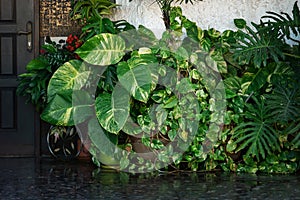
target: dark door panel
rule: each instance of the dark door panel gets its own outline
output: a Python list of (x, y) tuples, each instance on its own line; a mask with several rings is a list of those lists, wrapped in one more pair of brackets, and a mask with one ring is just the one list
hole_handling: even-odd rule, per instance
[[(34, 43), (33, 38), (29, 41), (26, 32), (28, 21), (34, 26), (34, 0), (0, 0), (0, 156), (33, 156), (35, 153), (34, 143), (35, 145), (35, 114), (33, 106), (29, 104), (25, 104), (25, 99), (16, 95), (17, 80), (17, 76), (21, 73), (25, 72), (25, 66), (30, 60), (34, 58), (34, 51), (27, 48), (30, 44), (32, 47)], [(21, 31), (26, 34), (17, 34)]]

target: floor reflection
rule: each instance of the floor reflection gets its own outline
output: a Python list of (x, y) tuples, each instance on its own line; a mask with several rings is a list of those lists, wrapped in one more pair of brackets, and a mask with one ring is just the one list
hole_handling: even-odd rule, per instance
[(44, 159), (40, 161), (33, 159), (2, 159), (0, 161), (0, 197), (4, 199), (128, 199), (132, 200), (139, 199), (223, 199), (300, 199), (300, 175), (264, 175), (242, 174), (212, 173), (178, 173), (164, 174), (160, 173), (144, 174), (131, 174), (96, 168), (92, 163), (85, 161), (63, 162), (51, 159)]

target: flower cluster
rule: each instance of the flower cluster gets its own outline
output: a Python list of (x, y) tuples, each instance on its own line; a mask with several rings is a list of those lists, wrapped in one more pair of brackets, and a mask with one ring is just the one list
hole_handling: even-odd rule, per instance
[(70, 50), (68, 51), (73, 52), (82, 45), (83, 42), (75, 35), (70, 34), (67, 38), (66, 42), (66, 46), (67, 50)]

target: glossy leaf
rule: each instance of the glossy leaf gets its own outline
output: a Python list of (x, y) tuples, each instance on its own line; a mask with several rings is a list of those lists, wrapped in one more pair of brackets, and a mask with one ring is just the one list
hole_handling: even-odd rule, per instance
[(277, 133), (272, 126), (272, 121), (264, 103), (255, 98), (253, 98), (255, 102), (254, 106), (247, 104), (247, 111), (244, 117), (248, 118), (247, 122), (240, 123), (233, 131), (234, 134), (232, 138), (238, 146), (236, 152), (246, 149), (247, 151), (246, 156), (250, 155), (255, 156), (259, 161), (261, 157), (266, 159), (266, 155), (272, 153), (277, 150), (280, 151), (280, 148)]
[[(71, 126), (80, 123), (84, 121), (93, 114), (91, 106), (93, 101), (90, 95), (86, 92), (81, 90), (77, 91), (71, 90), (64, 90), (59, 93), (55, 94), (54, 98), (50, 101), (45, 109), (41, 115), (42, 119), (47, 122), (54, 125), (65, 126)], [(75, 106), (73, 103), (73, 100), (77, 102)]]
[(86, 41), (81, 47), (76, 50), (76, 52), (80, 57), (80, 58), (89, 63), (93, 65), (97, 65), (104, 66), (115, 64), (119, 62), (125, 54), (125, 42), (120, 36), (107, 33), (103, 33), (95, 36)]
[(85, 86), (88, 80), (90, 75), (92, 72), (86, 69), (86, 68), (85, 64), (78, 60), (72, 60), (68, 62), (67, 62), (63, 65), (54, 73), (49, 82), (47, 92), (48, 97), (48, 101), (51, 101), (54, 96), (62, 91), (75, 90), (79, 90)]
[(137, 100), (143, 102), (147, 102), (151, 92), (154, 88), (157, 82), (158, 78), (158, 70), (157, 66), (158, 64), (155, 56), (151, 54), (140, 54), (137, 52), (133, 52), (132, 58), (127, 61), (128, 62), (123, 62), (119, 63), (117, 70), (118, 77), (120, 82), (125, 89)]
[(116, 134), (120, 133), (119, 132), (123, 127), (126, 122), (129, 115), (129, 103), (130, 97), (128, 93), (121, 85), (117, 84), (112, 94), (107, 93), (101, 94), (96, 98), (96, 114), (99, 121), (99, 122), (103, 128), (109, 132)]

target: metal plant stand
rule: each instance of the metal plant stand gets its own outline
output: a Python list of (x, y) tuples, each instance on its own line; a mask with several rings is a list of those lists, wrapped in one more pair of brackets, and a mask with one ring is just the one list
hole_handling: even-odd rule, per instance
[(66, 127), (62, 126), (51, 126), (47, 135), (47, 142), (48, 148), (50, 152), (55, 158), (63, 160), (70, 160), (75, 158), (78, 157), (83, 147), (82, 141), (81, 138), (82, 138), (80, 132), (76, 130), (75, 126)]

